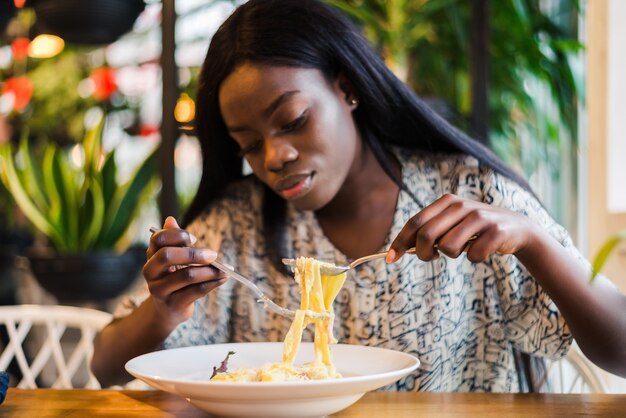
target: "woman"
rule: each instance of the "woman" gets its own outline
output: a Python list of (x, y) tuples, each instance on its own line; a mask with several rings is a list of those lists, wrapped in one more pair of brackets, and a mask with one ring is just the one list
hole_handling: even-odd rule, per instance
[[(386, 261), (368, 263), (351, 273), (335, 304), (335, 334), (340, 342), (386, 347), (412, 353), (421, 359), (420, 370), (397, 384), (398, 390), (426, 390), (515, 391), (519, 389), (512, 349), (555, 359), (565, 354), (574, 336), (587, 355), (606, 369), (626, 375), (626, 319), (616, 308), (625, 306), (625, 298), (604, 278), (588, 286), (589, 267), (573, 246), (566, 232), (549, 217), (523, 180), (485, 148), (440, 119), (387, 69), (352, 24), (337, 11), (315, 0), (253, 0), (238, 8), (214, 35), (203, 67), (197, 101), (197, 130), (203, 153), (203, 176), (182, 230), (171, 217), (151, 239), (144, 271), (149, 295), (137, 309), (106, 327), (97, 340), (91, 368), (105, 386), (128, 380), (122, 366), (129, 358), (158, 348), (237, 341), (279, 341), (284, 337), (290, 322), (263, 309), (250, 292), (209, 267), (193, 266), (219, 257), (255, 281), (267, 295), (282, 306), (296, 306), (299, 293), (291, 275), (280, 262), (281, 258), (304, 255), (339, 263), (391, 247)], [(254, 175), (242, 175), (244, 158)], [(401, 255), (415, 245), (417, 257)]]

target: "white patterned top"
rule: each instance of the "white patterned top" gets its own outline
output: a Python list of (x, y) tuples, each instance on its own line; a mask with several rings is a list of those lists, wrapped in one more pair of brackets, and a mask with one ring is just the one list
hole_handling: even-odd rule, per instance
[[(534, 355), (555, 358), (565, 355), (572, 341), (571, 333), (556, 307), (515, 256), (494, 254), (485, 262), (474, 264), (463, 255), (456, 259), (442, 257), (429, 263), (406, 255), (393, 265), (380, 261), (367, 263), (350, 273), (334, 304), (336, 316), (334, 331), (339, 342), (388, 348), (413, 354), (421, 360), (419, 370), (390, 387), (397, 390), (513, 392), (518, 390), (512, 347)], [(554, 221), (535, 198), (515, 182), (480, 164), (475, 158), (464, 155), (447, 155), (394, 149), (402, 165), (403, 181), (417, 198), (417, 203), (405, 192), (400, 192), (393, 224), (384, 246), (385, 249), (409, 219), (421, 209), (446, 193), (477, 200), (525, 214), (539, 224), (577, 257), (582, 259), (565, 230)], [(231, 185), (226, 195), (190, 225), (189, 231), (198, 238), (197, 246), (219, 250), (221, 258), (245, 275), (254, 279), (263, 292), (280, 305), (295, 309), (299, 304), (298, 286), (292, 278), (277, 271), (264, 253), (261, 212), (263, 189), (257, 179), (250, 177)], [(264, 310), (248, 289), (232, 280), (198, 301), (192, 318), (178, 326), (165, 341), (164, 348), (227, 342), (282, 341), (289, 327), (290, 320)], [(298, 211), (288, 205), (288, 234), (293, 246), (293, 254), (344, 264), (349, 260), (326, 238), (313, 212)], [(307, 330), (302, 340), (312, 341), (312, 330)]]

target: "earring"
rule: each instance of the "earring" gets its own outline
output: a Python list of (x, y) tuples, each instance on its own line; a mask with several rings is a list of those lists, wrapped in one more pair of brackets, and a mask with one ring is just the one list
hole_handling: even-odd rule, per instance
[(358, 103), (358, 99), (354, 98), (352, 98), (349, 103), (352, 105), (356, 106)]

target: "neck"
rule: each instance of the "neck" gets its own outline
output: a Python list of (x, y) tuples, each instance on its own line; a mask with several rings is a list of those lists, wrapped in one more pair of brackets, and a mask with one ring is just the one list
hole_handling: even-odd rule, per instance
[[(378, 214), (387, 212), (395, 207), (399, 190), (398, 186), (384, 170), (369, 147), (364, 146), (358, 159), (353, 166), (344, 184), (333, 200), (324, 207), (316, 212), (317, 217), (322, 221), (336, 222), (345, 220), (370, 219)], [(394, 169), (399, 176), (401, 171), (400, 166), (393, 157)]]

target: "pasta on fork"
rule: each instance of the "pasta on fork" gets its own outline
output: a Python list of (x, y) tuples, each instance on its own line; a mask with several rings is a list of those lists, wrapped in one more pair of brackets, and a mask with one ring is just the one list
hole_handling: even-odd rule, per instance
[[(236, 382), (317, 380), (342, 377), (337, 371), (332, 361), (331, 345), (337, 342), (332, 332), (334, 322), (333, 303), (346, 278), (346, 272), (336, 276), (322, 276), (320, 270), (320, 262), (312, 258), (299, 257), (295, 270), (295, 279), (298, 284), (301, 295), (300, 307), (297, 311), (284, 341), (283, 357), (281, 362), (268, 364), (260, 368), (240, 369), (230, 372), (216, 374), (211, 380), (216, 381), (231, 381)], [(303, 331), (311, 323), (315, 325), (314, 340), (315, 360), (298, 366), (293, 364), (299, 349)], [(330, 314), (325, 318), (313, 318), (312, 313)]]

